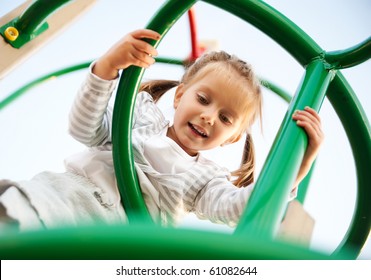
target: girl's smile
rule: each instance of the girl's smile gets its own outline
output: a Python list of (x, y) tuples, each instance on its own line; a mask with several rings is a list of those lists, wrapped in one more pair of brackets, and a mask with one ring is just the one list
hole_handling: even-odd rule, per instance
[(205, 132), (205, 131), (202, 127), (195, 125), (191, 123), (188, 123), (188, 125), (191, 130), (195, 135), (197, 138), (197, 136), (203, 138), (207, 138), (208, 136), (207, 132)]

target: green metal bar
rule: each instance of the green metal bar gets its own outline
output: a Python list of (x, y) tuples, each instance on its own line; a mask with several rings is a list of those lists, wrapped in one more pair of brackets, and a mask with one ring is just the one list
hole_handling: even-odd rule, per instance
[(157, 63), (162, 63), (176, 65), (184, 66), (185, 65), (185, 61), (183, 60), (178, 59), (174, 58), (158, 57), (155, 58), (155, 59)]
[[(300, 183), (296, 199), (298, 201), (302, 204), (304, 204), (306, 195), (309, 188), (310, 182), (313, 174), (315, 163), (316, 162), (314, 162), (309, 172), (306, 176)], [(289, 104), (292, 100), (292, 96), (283, 89), (281, 88), (277, 85), (265, 79), (261, 79), (261, 82), (262, 86), (263, 86), (271, 91), (276, 94)]]
[[(133, 114), (137, 91), (145, 69), (132, 66), (124, 71), (119, 83), (113, 113), (113, 130), (112, 134), (113, 148), (113, 157), (116, 177), (118, 186), (128, 218), (130, 223), (142, 223), (144, 222), (151, 223), (152, 221), (142, 196), (141, 190), (137, 178), (134, 165), (134, 158), (132, 150), (131, 139), (132, 114)], [(161, 34), (163, 39), (164, 36), (176, 22), (196, 1), (167, 1), (149, 23), (146, 28), (154, 30)], [(150, 41), (151, 44), (156, 47), (161, 41)]]
[(260, 81), (262, 86), (266, 88), (275, 93), (285, 101), (288, 103), (292, 100), (292, 96), (290, 94), (280, 87), (272, 82), (266, 79), (261, 78)]
[[(16, 48), (21, 48), (25, 44), (32, 40), (43, 32), (48, 29), (48, 25), (45, 20), (56, 10), (71, 0), (38, 0), (33, 2), (21, 16), (0, 27), (0, 33), (9, 44)], [(9, 40), (6, 35), (6, 31), (8, 27), (15, 28), (18, 33), (19, 33), (14, 40)]]
[(246, 234), (263, 237), (272, 240), (281, 221), (290, 191), (294, 184), (307, 144), (307, 138), (303, 129), (299, 128), (292, 119), (292, 115), (296, 109), (302, 109), (307, 105), (318, 111), (324, 98), (328, 86), (333, 76), (332, 72), (325, 69), (323, 61), (319, 60), (315, 60), (308, 65), (306, 72), (298, 91), (291, 103), (259, 177), (256, 183), (254, 191), (235, 231), (236, 234)]
[(291, 259), (314, 260), (339, 259), (350, 259), (347, 255), (329, 256), (325, 254), (278, 241), (271, 242), (254, 237), (235, 236), (218, 232), (202, 231), (157, 227), (146, 225), (133, 225), (129, 226), (117, 225), (102, 225), (93, 227), (80, 227), (57, 229), (52, 229), (45, 231), (31, 231), (19, 234), (0, 235), (0, 256), (2, 260), (7, 259), (16, 260), (20, 259), (61, 260), (74, 260), (78, 259), (87, 260), (187, 260), (193, 259), (202, 260), (251, 260), (274, 260), (278, 259), (285, 260)]
[(86, 68), (90, 65), (91, 61), (87, 62), (75, 65), (65, 68), (49, 73), (34, 80), (29, 83), (28, 83), (17, 90), (1, 101), (0, 102), (0, 110), (1, 110), (20, 97), (28, 91), (38, 85), (44, 82), (54, 78), (58, 76), (61, 76), (81, 69)]
[(371, 224), (371, 178), (370, 174), (371, 160), (371, 127), (366, 115), (356, 95), (351, 87), (342, 74), (339, 71), (331, 84), (328, 91), (327, 96), (334, 108), (342, 123), (350, 143), (355, 161), (356, 169), (358, 190), (353, 217), (347, 232), (344, 238), (335, 251), (334, 254), (352, 250), (353, 257), (356, 258), (365, 243), (370, 232)]
[(236, 0), (232, 1), (218, 0), (203, 0), (237, 16), (256, 27), (270, 37), (285, 49), (302, 65), (306, 65), (316, 57), (318, 57), (323, 51), (313, 39), (288, 18), (264, 2), (259, 0)]
[(362, 42), (352, 47), (348, 48), (344, 50), (334, 51), (325, 53), (325, 60), (332, 65), (330, 66), (337, 69), (342, 69), (355, 66), (366, 61), (371, 58), (371, 36)]
[[(51, 72), (36, 79), (26, 84), (12, 93), (4, 99), (0, 101), (0, 110), (4, 109), (7, 106), (22, 96), (28, 91), (40, 84), (56, 77), (60, 76), (76, 71), (89, 67), (92, 62), (93, 61), (90, 61), (70, 66)], [(176, 65), (180, 65), (184, 66), (183, 60), (172, 58), (156, 57), (156, 62)]]
[(45, 21), (48, 16), (49, 16), (56, 10), (71, 0), (52, 0), (54, 1), (46, 0), (37, 0), (31, 4), (29, 8), (18, 18), (15, 24), (20, 33), (24, 33), (31, 34), (35, 32)]
[[(86, 68), (88, 68), (93, 61), (85, 62), (66, 67), (49, 73), (33, 80), (11, 93), (7, 97), (0, 101), (0, 111), (22, 96), (27, 92), (33, 88), (41, 84), (57, 77), (62, 76), (66, 74)], [(285, 101), (290, 103), (292, 96), (282, 88), (270, 81), (266, 79), (261, 79), (262, 86), (275, 93)], [(161, 63), (175, 65), (184, 66), (184, 60), (174, 58), (160, 57), (156, 57), (156, 63)]]
[[(309, 172), (304, 179), (300, 182), (296, 199), (298, 201), (302, 204), (304, 204), (306, 195), (309, 188), (310, 182), (313, 174), (315, 163), (316, 162), (314, 162)], [(292, 100), (292, 96), (283, 89), (281, 88), (277, 85), (265, 79), (261, 79), (261, 82), (262, 86), (263, 86), (271, 91), (276, 94), (289, 104)]]

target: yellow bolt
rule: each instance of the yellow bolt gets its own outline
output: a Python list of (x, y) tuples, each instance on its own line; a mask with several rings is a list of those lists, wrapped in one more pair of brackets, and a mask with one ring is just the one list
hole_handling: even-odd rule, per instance
[(18, 38), (19, 34), (18, 30), (14, 27), (11, 27), (11, 26), (7, 28), (6, 29), (4, 32), (5, 37), (10, 41), (14, 41)]

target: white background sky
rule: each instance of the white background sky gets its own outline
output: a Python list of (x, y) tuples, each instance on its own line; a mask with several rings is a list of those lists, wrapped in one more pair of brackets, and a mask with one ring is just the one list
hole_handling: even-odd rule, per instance
[[(67, 134), (67, 115), (74, 96), (86, 73), (81, 71), (44, 84), (29, 92), (22, 98), (0, 112), (1, 133), (0, 142), (0, 178), (10, 178), (14, 180), (28, 179), (44, 170), (63, 171), (63, 158), (84, 148)], [(40, 76), (61, 68), (97, 58), (116, 41), (128, 32), (145, 26), (164, 0), (138, 0), (134, 1), (98, 0), (95, 6), (45, 47), (0, 81), (0, 100), (21, 86)], [(341, 124), (329, 103), (326, 99), (320, 112), (326, 137), (315, 171), (305, 205), (306, 210), (316, 221), (311, 247), (331, 253), (341, 241), (350, 224), (356, 197), (356, 183), (355, 168), (349, 144)], [(296, 90), (304, 72), (303, 68), (284, 50), (267, 36), (247, 23), (211, 5), (200, 2), (195, 5), (199, 39), (204, 40), (215, 40), (223, 50), (236, 54), (253, 65), (258, 75), (267, 78), (293, 94)], [(371, 36), (371, 2), (367, 0), (301, 0), (268, 0), (267, 2), (293, 21), (327, 51), (348, 48)], [(269, 92), (264, 92), (263, 135), (257, 125), (254, 136), (258, 157), (258, 172), (261, 167), (287, 108), (287, 104)], [(190, 41), (187, 17), (183, 17), (162, 41), (158, 49), (161, 56), (183, 59), (190, 53)], [(370, 121), (371, 117), (370, 87), (371, 60), (361, 65), (342, 71), (356, 93)], [(183, 72), (181, 66), (155, 65), (145, 73), (145, 78), (160, 78), (179, 79)], [(241, 143), (210, 155), (217, 160), (222, 158), (222, 164), (232, 169), (236, 168), (240, 160)], [(24, 1), (4, 1), (0, 2), (0, 17)], [(360, 258), (371, 259), (371, 246), (369, 241)], [(211, 227), (208, 223), (199, 224), (191, 220), (191, 226)], [(216, 230), (226, 230), (217, 225)]]

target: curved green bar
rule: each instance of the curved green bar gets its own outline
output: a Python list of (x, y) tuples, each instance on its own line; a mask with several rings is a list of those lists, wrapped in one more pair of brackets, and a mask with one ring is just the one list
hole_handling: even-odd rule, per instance
[[(92, 61), (87, 61), (60, 69), (49, 73), (35, 79), (29, 82), (23, 86), (8, 95), (7, 97), (0, 101), (0, 110), (4, 109), (7, 106), (22, 96), (30, 90), (35, 87), (43, 83), (60, 76), (89, 67)], [(291, 101), (292, 96), (283, 89), (277, 85), (270, 81), (265, 79), (261, 79), (262, 85), (280, 97), (287, 102)], [(174, 65), (184, 66), (184, 61), (179, 59), (174, 58), (160, 57), (156, 57), (156, 62)]]
[(44, 82), (59, 76), (61, 76), (65, 74), (86, 68), (90, 65), (91, 61), (87, 62), (86, 62), (68, 67), (49, 73), (34, 80), (28, 83), (12, 93), (7, 97), (4, 99), (0, 101), (0, 110), (2, 109), (20, 97), (25, 93), (34, 87)]
[(15, 21), (15, 25), (20, 33), (25, 33), (30, 35), (36, 31), (45, 21), (47, 17), (51, 15), (54, 11), (62, 6), (72, 0), (52, 0), (54, 1), (46, 0), (37, 0), (29, 6), (25, 12)]
[(164, 63), (168, 64), (184, 66), (185, 65), (184, 60), (180, 60), (175, 58), (159, 57), (156, 57), (155, 59), (157, 63)]
[[(256, 0), (235, 0), (231, 1), (219, 0), (203, 0), (237, 16), (251, 24), (270, 37), (285, 49), (302, 65), (306, 65), (316, 57), (320, 55), (323, 51), (314, 40), (310, 37), (294, 23), (285, 16), (267, 4), (262, 1)], [(241, 36), (249, 36), (247, 34)]]
[(343, 50), (339, 51), (335, 51), (329, 52), (325, 54), (325, 58), (327, 62), (331, 63), (331, 67), (338, 69), (342, 69), (355, 66), (368, 60), (371, 56), (371, 36), (369, 38), (358, 44), (350, 48)]
[(260, 78), (261, 85), (266, 88), (275, 93), (285, 101), (289, 104), (292, 99), (292, 96), (283, 89), (269, 80)]
[[(134, 157), (132, 152), (131, 137), (131, 133), (132, 115), (136, 98), (136, 93), (145, 69), (132, 66), (124, 71), (119, 83), (113, 113), (113, 126), (112, 130), (113, 156), (116, 177), (125, 210), (131, 223), (144, 223), (142, 222), (152, 223), (152, 220), (145, 205), (137, 178), (134, 165)], [(163, 38), (172, 26), (196, 1), (168, 1), (149, 23), (147, 28), (154, 30), (161, 34)], [(160, 42), (151, 41), (152, 45), (157, 46)]]
[(371, 205), (370, 201), (371, 195), (371, 178), (370, 174), (371, 158), (371, 127), (366, 115), (356, 95), (351, 87), (342, 74), (339, 71), (334, 80), (331, 84), (328, 91), (327, 96), (334, 108), (342, 123), (349, 140), (352, 150), (355, 162), (356, 168), (358, 192), (352, 220), (347, 232), (342, 241), (334, 253), (342, 252), (346, 249), (353, 249), (353, 257), (356, 258), (360, 250), (367, 240), (371, 226)]
[(91, 260), (149, 260), (153, 259), (164, 260), (188, 260), (192, 259), (205, 260), (249, 260), (302, 259), (306, 260), (351, 259), (348, 255), (344, 254), (335, 257), (312, 251), (283, 242), (268, 242), (260, 238), (246, 237), (240, 237), (223, 233), (185, 229), (164, 228), (147, 225), (133, 225), (129, 226), (111, 225), (99, 225), (101, 226), (55, 229), (12, 235), (0, 236), (0, 256), (2, 260), (7, 259), (15, 260), (19, 259), (60, 260), (74, 260), (78, 259)]

